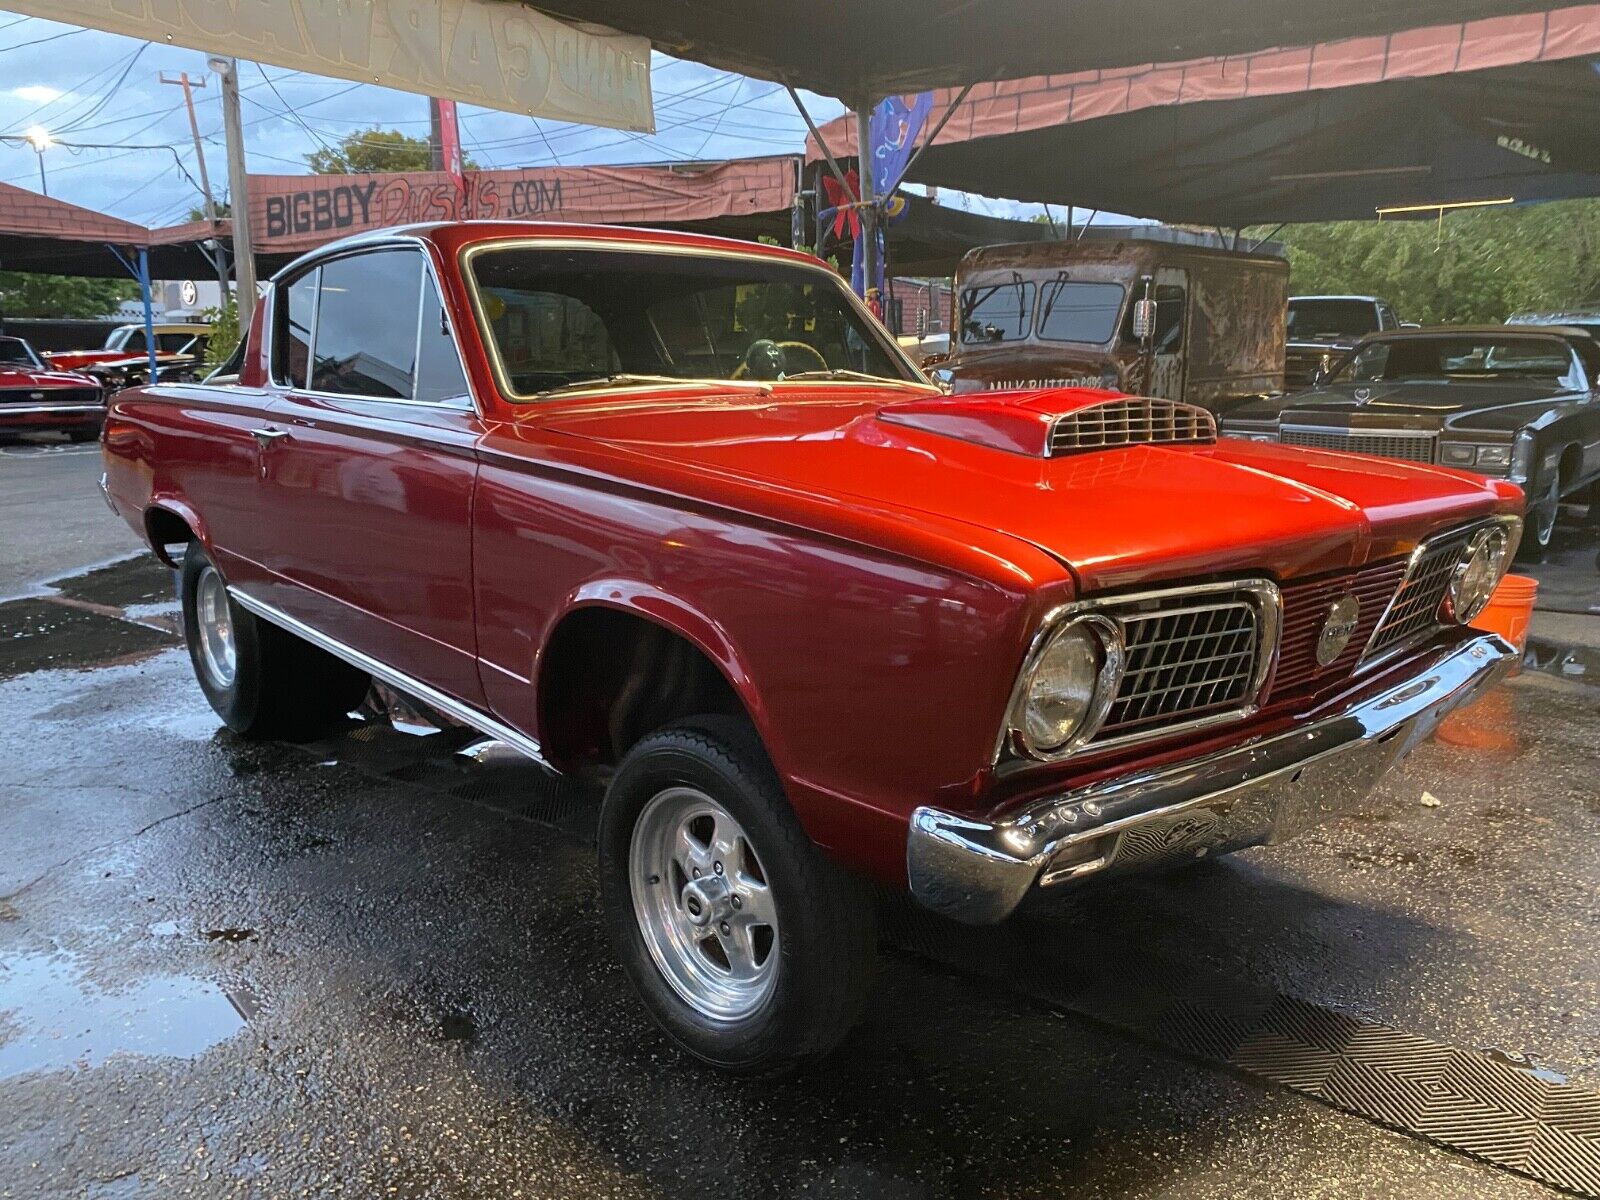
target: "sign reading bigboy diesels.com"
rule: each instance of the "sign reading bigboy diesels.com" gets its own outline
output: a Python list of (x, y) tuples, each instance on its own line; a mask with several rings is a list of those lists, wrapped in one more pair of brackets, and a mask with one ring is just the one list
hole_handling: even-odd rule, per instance
[(6, 0), (4, 8), (43, 18), (280, 66), (541, 117), (646, 132), (654, 131), (648, 40), (585, 25), (581, 28), (509, 0)]

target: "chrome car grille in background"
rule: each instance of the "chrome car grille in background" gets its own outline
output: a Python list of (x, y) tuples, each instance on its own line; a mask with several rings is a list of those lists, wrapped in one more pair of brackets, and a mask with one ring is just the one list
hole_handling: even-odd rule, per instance
[(1059, 417), (1052, 426), (1047, 453), (1052, 456), (1080, 451), (1138, 444), (1206, 443), (1215, 441), (1217, 436), (1215, 418), (1206, 410), (1197, 406), (1157, 398), (1129, 397), (1100, 403)]
[(1428, 463), (1435, 462), (1437, 435), (1433, 433), (1402, 430), (1368, 430), (1354, 431), (1316, 427), (1298, 427), (1285, 425), (1280, 428), (1280, 440), (1283, 444), (1317, 449), (1339, 451)]
[(1150, 611), (1110, 612), (1122, 627), (1126, 648), (1126, 667), (1114, 701), (1094, 741), (1100, 742), (1167, 729), (1214, 714), (1238, 710), (1252, 704), (1259, 686), (1263, 624), (1260, 600), (1240, 592), (1225, 592), (1214, 595), (1178, 596)]
[(1440, 620), (1440, 610), (1455, 569), (1473, 532), (1473, 527), (1435, 538), (1425, 544), (1412, 562), (1406, 577), (1388, 610), (1383, 616), (1364, 657), (1372, 658), (1401, 645), (1437, 626)]

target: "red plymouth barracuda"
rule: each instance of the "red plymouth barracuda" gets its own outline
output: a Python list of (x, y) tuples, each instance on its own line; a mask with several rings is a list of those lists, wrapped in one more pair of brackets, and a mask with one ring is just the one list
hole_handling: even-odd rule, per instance
[(104, 441), (109, 501), (180, 574), (185, 627), (199, 685), (227, 725), (243, 735), (305, 737), (344, 717), (376, 679), (551, 766), (601, 783), (598, 854), (604, 918), (631, 979), (654, 1019), (687, 1051), (729, 1070), (769, 1069), (828, 1050), (864, 1004), (876, 942), (871, 881), (904, 886), (929, 909), (969, 923), (999, 922), (1033, 894), (1113, 872), (1171, 864), (1283, 837), (1357, 800), (1449, 711), (1497, 680), (1514, 657), (1505, 641), (1467, 628), (1503, 573), (1520, 533), (1521, 494), (1513, 484), (1438, 467), (1218, 439), (1209, 413), (1182, 403), (1073, 388), (943, 396), (825, 266), (797, 252), (682, 234), (544, 224), (466, 223), (407, 227), (330, 244), (280, 272), (259, 307), (236, 383), (133, 388), (113, 400)]
[(0, 337), (0, 438), (26, 431), (63, 431), (74, 441), (88, 441), (98, 436), (105, 413), (104, 395), (98, 382), (82, 374), (48, 369), (29, 343), (16, 337)]

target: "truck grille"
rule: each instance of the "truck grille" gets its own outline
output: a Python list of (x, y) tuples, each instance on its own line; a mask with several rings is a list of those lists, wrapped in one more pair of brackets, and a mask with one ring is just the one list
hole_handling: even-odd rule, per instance
[(1303, 427), (1282, 426), (1280, 430), (1280, 439), (1283, 444), (1317, 449), (1339, 451), (1427, 463), (1435, 462), (1436, 434), (1402, 430), (1388, 431), (1353, 431)]
[(1127, 397), (1098, 404), (1064, 415), (1056, 420), (1051, 430), (1047, 454), (1052, 456), (1080, 451), (1138, 444), (1208, 443), (1216, 441), (1216, 422), (1208, 411), (1200, 407), (1158, 398)]
[(1277, 597), (1269, 587), (1245, 587), (1205, 593), (1180, 594), (1106, 613), (1121, 625), (1126, 649), (1125, 670), (1112, 705), (1094, 740), (1100, 743), (1170, 731), (1195, 721), (1248, 708), (1255, 700), (1277, 626)]
[(1440, 622), (1440, 611), (1454, 571), (1475, 528), (1471, 527), (1437, 537), (1424, 544), (1413, 561), (1398, 592), (1381, 620), (1364, 657), (1373, 658), (1399, 646), (1436, 627)]

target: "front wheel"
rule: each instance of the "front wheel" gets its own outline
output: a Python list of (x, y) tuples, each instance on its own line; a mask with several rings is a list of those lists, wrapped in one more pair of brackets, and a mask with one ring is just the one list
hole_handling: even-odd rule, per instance
[(369, 677), (355, 668), (239, 607), (228, 594), (227, 584), (198, 541), (190, 542), (179, 575), (185, 637), (197, 680), (214, 710), (234, 732), (250, 737), (312, 738), (328, 732), (343, 716), (360, 704), (370, 685)]
[(825, 858), (799, 825), (755, 733), (743, 720), (707, 716), (670, 727), (645, 738), (626, 755), (607, 792), (600, 819), (599, 862), (606, 923), (620, 959), (652, 1018), (683, 1049), (714, 1066), (743, 1073), (774, 1071), (831, 1051), (857, 1020), (870, 987), (877, 928), (870, 889)]
[(1560, 479), (1552, 479), (1545, 496), (1528, 512), (1528, 528), (1522, 544), (1522, 557), (1537, 555), (1548, 549), (1552, 543), (1559, 514), (1561, 498)]

